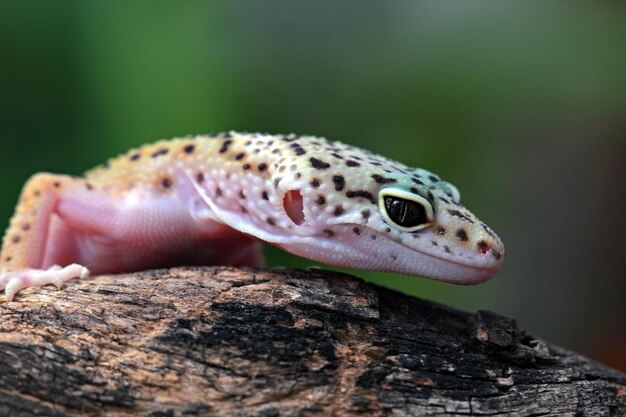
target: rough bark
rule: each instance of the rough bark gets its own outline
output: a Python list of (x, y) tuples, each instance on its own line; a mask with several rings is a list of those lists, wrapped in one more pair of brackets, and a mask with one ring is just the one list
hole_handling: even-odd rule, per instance
[(0, 416), (134, 415), (167, 416), (328, 416), (375, 415), (394, 416), (437, 415), (626, 415), (626, 375), (534, 337), (517, 327), (513, 320), (485, 311), (471, 314), (365, 283), (358, 279), (332, 272), (288, 270), (245, 270), (225, 268), (182, 268), (117, 276), (105, 276), (69, 284), (62, 292), (49, 288), (25, 291), (13, 303), (0, 303)]

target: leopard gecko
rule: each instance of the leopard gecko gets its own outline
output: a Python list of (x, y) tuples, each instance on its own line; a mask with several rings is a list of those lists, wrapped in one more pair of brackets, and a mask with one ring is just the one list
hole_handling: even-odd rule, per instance
[(421, 276), (462, 284), (475, 284), (493, 277), (503, 262), (504, 248), (496, 233), (461, 205), (458, 188), (425, 169), (416, 169), (356, 147), (318, 137), (234, 132), (164, 140), (132, 150), (90, 171), (83, 178), (45, 173), (36, 174), (26, 183), (4, 239), (0, 259), (0, 289), (9, 301), (22, 289), (52, 284), (60, 288), (66, 280), (95, 274), (118, 273), (180, 265), (262, 266), (263, 262), (261, 242), (267, 242), (299, 256), (330, 265)]

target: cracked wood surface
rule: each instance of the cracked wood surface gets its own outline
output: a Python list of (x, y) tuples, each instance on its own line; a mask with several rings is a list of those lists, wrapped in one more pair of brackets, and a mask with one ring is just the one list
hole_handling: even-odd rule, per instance
[(318, 271), (216, 268), (184, 268), (96, 278), (68, 284), (62, 292), (49, 288), (23, 291), (13, 303), (0, 303), (0, 416), (148, 415), (153, 416), (323, 416), (540, 415), (626, 415), (626, 375), (538, 339), (518, 328), (514, 321), (487, 311), (471, 314), (374, 286), (347, 275)]

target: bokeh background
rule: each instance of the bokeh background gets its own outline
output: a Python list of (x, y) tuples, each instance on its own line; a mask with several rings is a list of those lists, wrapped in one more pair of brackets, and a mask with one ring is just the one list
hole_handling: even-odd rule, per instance
[[(433, 170), (460, 188), (464, 203), (497, 231), (507, 245), (506, 265), (494, 280), (476, 287), (459, 287), (423, 279), (359, 271), (355, 274), (389, 287), (470, 310), (489, 309), (514, 317), (532, 332), (626, 371), (626, 6), (616, 2), (578, 2), (319, 1), (56, 1), (2, 0), (0, 6), (0, 222), (5, 227), (23, 183), (35, 171), (78, 174), (110, 157), (148, 141), (193, 133), (234, 130), (311, 133), (359, 145), (408, 164)], [(269, 265), (310, 266), (311, 262), (268, 248)]]

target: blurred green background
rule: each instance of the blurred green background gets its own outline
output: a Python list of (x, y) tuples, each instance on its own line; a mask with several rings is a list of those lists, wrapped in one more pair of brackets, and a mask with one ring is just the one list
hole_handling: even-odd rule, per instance
[[(235, 130), (310, 133), (358, 145), (411, 165), (431, 169), (459, 187), (465, 204), (498, 232), (508, 247), (505, 267), (493, 281), (472, 288), (395, 275), (356, 271), (357, 275), (389, 287), (470, 310), (491, 309), (517, 318), (520, 324), (536, 334), (626, 370), (626, 161), (626, 7), (621, 3), (393, 1), (262, 1), (0, 1), (0, 223), (7, 224), (22, 184), (35, 171), (77, 174), (131, 147), (154, 140), (194, 133)], [(268, 248), (269, 265), (310, 266), (311, 262)]]

